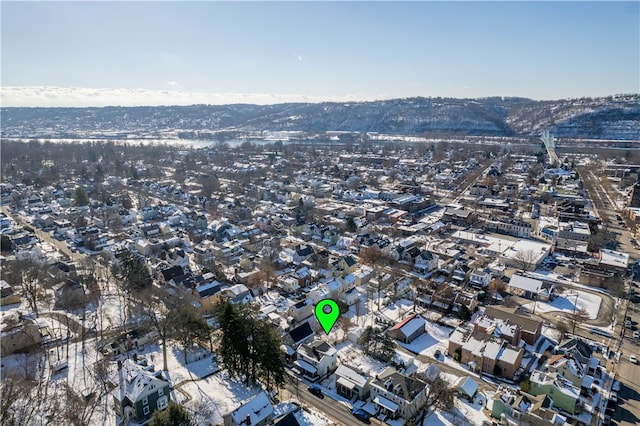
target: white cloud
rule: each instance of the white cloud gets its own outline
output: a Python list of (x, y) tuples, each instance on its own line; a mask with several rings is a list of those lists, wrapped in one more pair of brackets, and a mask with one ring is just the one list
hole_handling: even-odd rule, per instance
[(181, 89), (184, 87), (181, 85), (176, 81), (170, 81), (166, 83), (168, 84), (168, 85), (177, 89)]
[(71, 88), (44, 86), (11, 86), (2, 88), (0, 92), (0, 104), (5, 107), (30, 107), (34, 106), (51, 107), (112, 106), (139, 106), (211, 104), (217, 105), (241, 103), (262, 104), (260, 105), (293, 102), (313, 102), (334, 101), (339, 102), (372, 100), (389, 98), (383, 95), (373, 96), (368, 95), (322, 96), (310, 96), (297, 94), (231, 93), (189, 92), (177, 88), (166, 90), (96, 88)]
[(303, 57), (301, 55), (294, 53), (292, 55), (297, 58), (298, 61), (303, 61)]

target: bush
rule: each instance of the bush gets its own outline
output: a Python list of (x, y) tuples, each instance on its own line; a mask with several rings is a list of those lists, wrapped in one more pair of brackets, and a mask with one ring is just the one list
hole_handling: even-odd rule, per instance
[(452, 357), (455, 361), (460, 362), (461, 360), (461, 348), (457, 348), (452, 355)]

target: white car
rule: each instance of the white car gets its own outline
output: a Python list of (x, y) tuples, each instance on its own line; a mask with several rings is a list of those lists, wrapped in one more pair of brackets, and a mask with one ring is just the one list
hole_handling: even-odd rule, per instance
[(635, 355), (630, 355), (629, 357), (629, 361), (632, 363), (637, 364), (638, 362), (637, 356)]
[(633, 334), (633, 338), (637, 338), (636, 339), (640, 338), (640, 331), (634, 331)]

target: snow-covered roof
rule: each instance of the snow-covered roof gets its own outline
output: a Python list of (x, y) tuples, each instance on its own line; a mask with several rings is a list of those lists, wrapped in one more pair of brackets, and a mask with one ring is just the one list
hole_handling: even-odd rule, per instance
[(373, 402), (389, 410), (393, 413), (395, 413), (398, 409), (399, 408), (397, 404), (379, 395), (377, 395), (373, 400)]
[(297, 359), (299, 360), (294, 361), (294, 365), (298, 366), (299, 367), (312, 374), (312, 375), (317, 373), (317, 369), (314, 366), (307, 362), (301, 359)]
[(487, 358), (495, 360), (498, 358), (499, 354), (500, 353), (503, 346), (502, 342), (495, 341), (491, 341), (486, 344), (484, 351), (484, 356)]
[(518, 356), (523, 349), (513, 347), (505, 346), (502, 350), (498, 355), (499, 359), (509, 364), (514, 364), (517, 360)]
[(363, 388), (367, 382), (368, 378), (349, 367), (348, 366), (340, 365), (337, 369), (335, 373), (337, 377), (345, 379), (348, 381), (353, 383), (361, 388)]
[(622, 268), (626, 268), (629, 260), (629, 254), (607, 249), (600, 249), (600, 263), (617, 267)]
[(441, 372), (437, 365), (436, 364), (432, 364), (425, 370), (424, 374), (427, 379), (432, 382), (436, 380), (439, 376)]
[(244, 424), (248, 418), (249, 420), (248, 424), (253, 425), (262, 422), (274, 414), (274, 409), (269, 400), (265, 392), (262, 392), (244, 403), (230, 414), (236, 424)]
[(413, 314), (391, 328), (391, 330), (399, 330), (406, 336), (410, 336), (416, 331), (420, 329), (425, 330), (426, 321), (418, 314)]
[(123, 377), (125, 381), (124, 385), (125, 395), (130, 401), (134, 402), (141, 398), (141, 397), (157, 388), (168, 386), (168, 382), (161, 378), (156, 376), (156, 373), (149, 371), (131, 360), (128, 359), (124, 361), (122, 368), (123, 370)]
[(515, 288), (534, 293), (538, 293), (542, 287), (542, 281), (525, 277), (520, 275), (514, 274), (511, 278), (509, 282), (509, 286)]
[(471, 377), (467, 376), (468, 377), (462, 377), (456, 382), (455, 386), (459, 391), (463, 393), (469, 397), (473, 397), (477, 391), (479, 386)]

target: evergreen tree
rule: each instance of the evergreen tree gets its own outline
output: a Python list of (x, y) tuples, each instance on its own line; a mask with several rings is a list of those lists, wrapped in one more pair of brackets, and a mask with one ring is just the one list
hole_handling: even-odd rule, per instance
[(77, 187), (75, 190), (74, 201), (74, 205), (77, 206), (87, 206), (89, 203), (89, 198), (84, 188), (82, 187)]
[(175, 339), (182, 345), (185, 364), (187, 363), (187, 353), (188, 349), (199, 341), (207, 340), (209, 336), (209, 328), (203, 317), (191, 306), (186, 304), (180, 306), (176, 316), (176, 320), (173, 324)]
[(233, 304), (228, 299), (223, 299), (214, 306), (213, 314), (218, 324), (218, 338), (217, 353), (224, 367), (232, 377), (244, 378), (248, 385), (252, 379), (258, 381), (268, 387), (284, 385), (284, 358), (280, 348), (282, 344), (282, 338), (268, 321), (257, 317), (257, 309), (251, 305)]
[(120, 260), (120, 265), (115, 268), (114, 273), (116, 276), (122, 280), (123, 288), (129, 295), (137, 295), (139, 292), (148, 288), (152, 285), (152, 279), (146, 264), (143, 260), (136, 256), (130, 251), (130, 250), (125, 249), (121, 255)]
[(369, 326), (367, 326), (364, 330), (363, 332), (358, 339), (358, 344), (362, 347), (363, 351), (366, 355), (370, 355), (370, 343), (372, 339), (373, 331), (373, 327)]
[(168, 408), (162, 411), (156, 411), (154, 412), (149, 426), (192, 426), (194, 424), (189, 413), (183, 406), (170, 401)]
[(461, 304), (457, 314), (458, 316), (461, 320), (466, 321), (470, 320), (472, 315), (471, 312), (466, 305)]

